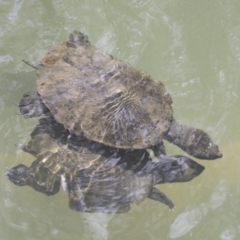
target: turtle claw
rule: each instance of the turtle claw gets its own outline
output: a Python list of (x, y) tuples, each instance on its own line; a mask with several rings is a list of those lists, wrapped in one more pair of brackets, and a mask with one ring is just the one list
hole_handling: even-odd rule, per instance
[(169, 211), (174, 212), (176, 208), (175, 209), (175, 205), (173, 208), (169, 208)]

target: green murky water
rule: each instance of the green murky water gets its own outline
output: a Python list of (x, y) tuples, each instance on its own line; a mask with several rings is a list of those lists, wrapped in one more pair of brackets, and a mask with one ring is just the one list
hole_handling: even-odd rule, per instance
[[(91, 239), (125, 240), (129, 239), (185, 239), (222, 239), (226, 240), (239, 239), (240, 233), (240, 210), (239, 206), (240, 192), (240, 165), (239, 161), (240, 147), (240, 132), (238, 124), (240, 120), (239, 100), (240, 86), (240, 2), (236, 0), (175, 1), (171, 0), (89, 0), (53, 0), (49, 1), (15, 0), (8, 1), (2, 0), (0, 4), (0, 152), (0, 239), (56, 239), (60, 240)], [(172, 199), (177, 209), (171, 213), (165, 206), (148, 199), (138, 206), (134, 205), (129, 213), (115, 215), (76, 213), (68, 208), (68, 198), (62, 191), (56, 195), (51, 197), (38, 193), (27, 187), (20, 188), (8, 181), (4, 174), (7, 168), (22, 162), (29, 165), (33, 158), (17, 149), (13, 144), (26, 142), (32, 129), (37, 124), (37, 119), (25, 120), (18, 114), (17, 104), (23, 93), (33, 90), (35, 86), (35, 72), (20, 61), (24, 59), (37, 62), (50, 47), (66, 39), (70, 31), (76, 29), (88, 34), (92, 43), (107, 52), (151, 74), (163, 82), (172, 95), (174, 103), (174, 116), (183, 123), (201, 128), (209, 132), (224, 154), (222, 159), (214, 161), (198, 161), (207, 168), (201, 176), (188, 183), (176, 184), (168, 184), (158, 187)], [(167, 145), (168, 155), (183, 153), (175, 147)]]

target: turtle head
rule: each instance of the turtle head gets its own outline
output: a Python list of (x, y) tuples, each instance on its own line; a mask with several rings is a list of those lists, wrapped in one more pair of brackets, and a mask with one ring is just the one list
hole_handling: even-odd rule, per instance
[(16, 166), (9, 169), (6, 175), (7, 175), (8, 179), (16, 185), (19, 186), (24, 186), (28, 184), (29, 176), (28, 169), (30, 169), (26, 166), (22, 164), (20, 164)]
[(189, 181), (198, 176), (204, 171), (205, 167), (201, 165), (189, 158), (185, 156), (175, 156), (177, 163), (176, 165), (179, 166), (179, 174), (176, 178), (174, 182), (185, 182)]
[(165, 137), (165, 139), (181, 148), (182, 149), (190, 155), (200, 159), (206, 159), (211, 160), (215, 159), (220, 158), (222, 157), (222, 153), (219, 151), (218, 147), (207, 133), (200, 129), (195, 128), (182, 125), (177, 122), (178, 121), (173, 120), (171, 124), (171, 126), (169, 130), (164, 137)]
[(205, 168), (201, 165), (196, 162), (185, 156), (168, 156), (162, 155), (158, 158), (158, 162), (156, 163), (155, 170), (153, 170), (155, 174), (156, 179), (156, 183), (163, 183), (170, 182), (168, 183), (179, 182), (187, 182), (198, 176), (202, 173)]
[(197, 158), (202, 159), (214, 160), (215, 159), (220, 158), (222, 157), (222, 153), (219, 150), (218, 146), (216, 145), (208, 134), (202, 130), (198, 129), (194, 129), (196, 130), (192, 131), (188, 134), (188, 138), (186, 142), (186, 144), (187, 152), (191, 155)]

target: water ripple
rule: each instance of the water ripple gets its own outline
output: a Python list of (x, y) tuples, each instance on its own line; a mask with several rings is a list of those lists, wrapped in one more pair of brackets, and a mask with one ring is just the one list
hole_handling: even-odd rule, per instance
[[(173, 239), (183, 236), (188, 233), (199, 224), (208, 216), (210, 211), (213, 211), (219, 208), (223, 205), (226, 200), (226, 199), (228, 192), (227, 187), (227, 183), (225, 180), (221, 180), (213, 193), (210, 198), (208, 202), (204, 203), (201, 204), (201, 207), (197, 208), (193, 208), (192, 210), (188, 209), (177, 216), (171, 226), (169, 235)], [(207, 232), (212, 230), (210, 226), (205, 225), (204, 232)], [(216, 219), (217, 223), (218, 226), (219, 222), (220, 221)]]

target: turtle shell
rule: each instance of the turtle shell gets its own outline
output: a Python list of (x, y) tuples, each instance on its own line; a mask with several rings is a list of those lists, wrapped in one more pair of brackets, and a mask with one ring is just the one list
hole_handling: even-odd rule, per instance
[(80, 135), (76, 136), (72, 135), (64, 128), (62, 124), (57, 123), (51, 116), (40, 120), (40, 124), (35, 128), (31, 135), (31, 139), (23, 150), (31, 153), (37, 157), (29, 169), (29, 174), (39, 186), (47, 192), (55, 192), (56, 182), (61, 180), (69, 195), (69, 207), (75, 210), (86, 212), (125, 212), (129, 210), (131, 201), (139, 203), (148, 197), (153, 186), (153, 175), (149, 174), (136, 174), (141, 169), (151, 160), (147, 151), (143, 150), (121, 150), (105, 146), (97, 142), (94, 142)]
[(114, 58), (110, 55), (103, 52), (90, 44), (86, 36), (80, 32), (74, 31), (70, 36), (68, 41), (58, 45), (48, 52), (41, 62), (38, 72), (37, 90), (42, 100), (55, 118), (60, 123), (73, 134), (83, 134), (89, 139), (119, 148), (130, 149), (141, 149), (153, 146), (161, 142), (164, 134), (168, 130), (173, 117), (172, 106), (172, 99), (161, 82), (153, 79), (152, 77), (144, 72), (137, 70), (130, 65)]

